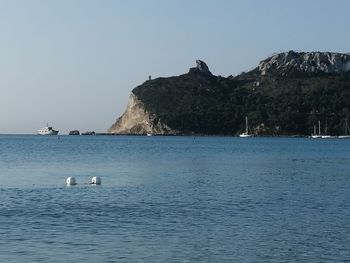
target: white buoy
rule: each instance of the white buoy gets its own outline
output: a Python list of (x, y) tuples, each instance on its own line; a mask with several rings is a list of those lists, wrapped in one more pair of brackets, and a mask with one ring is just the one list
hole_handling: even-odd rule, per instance
[(76, 185), (76, 181), (75, 177), (68, 177), (66, 180), (66, 184), (67, 186), (71, 186)]
[(97, 176), (95, 176), (91, 178), (91, 184), (100, 185), (101, 183), (101, 178)]

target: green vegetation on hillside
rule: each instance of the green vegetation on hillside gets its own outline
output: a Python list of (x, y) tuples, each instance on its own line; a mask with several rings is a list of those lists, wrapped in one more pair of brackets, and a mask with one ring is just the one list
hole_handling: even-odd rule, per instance
[(172, 128), (186, 134), (222, 134), (227, 135), (239, 133), (244, 130), (244, 117), (248, 116), (251, 129), (254, 133), (272, 135), (309, 135), (319, 120), (324, 128), (327, 121), (329, 134), (343, 134), (345, 118), (350, 118), (350, 72), (338, 74), (299, 74), (292, 77), (282, 77), (278, 75), (269, 75), (261, 76), (257, 70), (234, 77), (225, 78), (194, 71), (177, 77), (161, 78), (148, 81), (134, 89), (133, 93), (145, 103), (146, 109), (158, 117), (155, 121), (160, 120)]

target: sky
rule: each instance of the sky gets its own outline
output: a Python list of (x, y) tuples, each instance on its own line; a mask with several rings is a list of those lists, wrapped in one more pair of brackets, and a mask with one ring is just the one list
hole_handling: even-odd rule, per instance
[(72, 130), (105, 132), (125, 110), (131, 90), (144, 82), (150, 74), (153, 78), (184, 74), (195, 65), (196, 58), (205, 61), (213, 74), (225, 76), (234, 75), (253, 69), (262, 60), (275, 53), (291, 50), (300, 51), (328, 51), (349, 53), (350, 33), (350, 1), (344, 0), (325, 1), (321, 0), (236, 0), (110, 0), (0, 0), (0, 133), (33, 134), (36, 130), (49, 124), (64, 134)]

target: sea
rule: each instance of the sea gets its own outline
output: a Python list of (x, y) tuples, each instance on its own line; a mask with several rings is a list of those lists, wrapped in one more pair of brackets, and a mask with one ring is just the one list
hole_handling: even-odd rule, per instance
[[(276, 138), (198, 137), (175, 136), (171, 137), (149, 136), (60, 136), (0, 135), (0, 262), (238, 262), (242, 263), (275, 262), (350, 262), (350, 140), (332, 139)], [(77, 186), (65, 186), (65, 178), (75, 176)], [(94, 176), (101, 177), (102, 185), (91, 185), (89, 179)]]

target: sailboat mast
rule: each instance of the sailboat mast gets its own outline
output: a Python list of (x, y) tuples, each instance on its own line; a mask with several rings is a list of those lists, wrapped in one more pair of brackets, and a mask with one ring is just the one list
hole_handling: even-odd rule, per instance
[(314, 125), (313, 128), (314, 128), (313, 135), (316, 135), (316, 125)]
[(248, 135), (248, 117), (246, 115), (246, 132)]
[(320, 120), (318, 121), (319, 131), (319, 135), (321, 135), (321, 129)]
[(348, 124), (348, 120), (346, 117), (345, 122), (345, 135), (348, 135), (348, 128), (349, 130)]

